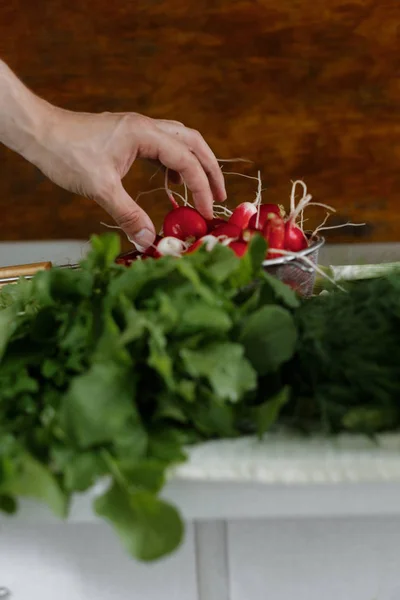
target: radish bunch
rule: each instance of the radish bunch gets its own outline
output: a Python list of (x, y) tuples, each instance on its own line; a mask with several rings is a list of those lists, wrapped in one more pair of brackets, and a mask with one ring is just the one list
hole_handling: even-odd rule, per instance
[[(228, 246), (241, 258), (245, 253), (249, 242), (254, 235), (261, 234), (268, 243), (267, 260), (298, 252), (307, 248), (315, 233), (308, 237), (304, 233), (302, 225), (304, 208), (310, 204), (311, 196), (307, 194), (306, 186), (301, 180), (293, 183), (289, 215), (280, 205), (261, 203), (261, 180), (258, 176), (259, 184), (255, 201), (241, 203), (232, 211), (223, 206), (215, 207), (215, 217), (208, 221), (194, 208), (189, 205), (186, 198), (181, 197), (184, 202), (183, 207), (177, 203), (170, 190), (165, 188), (173, 208), (165, 217), (161, 234), (157, 236), (153, 246), (142, 253), (135, 250), (122, 255), (117, 259), (118, 263), (128, 265), (137, 259), (156, 258), (168, 255), (177, 257), (195, 252), (199, 247), (204, 245), (210, 250), (218, 243)], [(295, 198), (295, 190), (297, 185), (303, 186), (303, 196), (296, 205)], [(332, 211), (331, 207), (313, 202)]]

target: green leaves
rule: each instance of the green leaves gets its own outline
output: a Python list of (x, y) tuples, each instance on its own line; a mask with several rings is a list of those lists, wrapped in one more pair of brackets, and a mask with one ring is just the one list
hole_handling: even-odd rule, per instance
[(317, 296), (302, 304), (295, 314), (296, 324), (299, 333), (296, 356), (286, 374), (286, 379), (292, 386), (295, 393), (291, 407), (297, 423), (312, 429), (323, 423), (324, 430), (332, 432), (346, 430), (371, 434), (383, 431), (398, 429), (400, 422), (399, 402), (400, 390), (400, 280), (398, 273), (387, 277), (350, 283), (346, 293), (335, 290), (327, 295)]
[(281, 302), (289, 308), (296, 308), (300, 305), (300, 301), (295, 293), (292, 288), (285, 284), (281, 281), (268, 273), (264, 272), (262, 276), (266, 284), (267, 283), (264, 287), (265, 292), (269, 294), (271, 291), (276, 301)]
[(273, 373), (279, 383), (283, 364), (292, 356), (296, 336), (290, 311), (298, 304), (293, 292), (263, 272), (261, 266), (267, 245), (261, 235), (252, 239), (244, 259), (239, 259), (230, 248), (219, 245), (210, 253), (204, 248), (189, 256), (138, 261), (127, 269), (113, 263), (119, 251), (118, 235), (93, 236), (90, 253), (77, 270), (51, 269), (0, 293), (0, 511), (12, 513), (17, 509), (17, 498), (27, 496), (47, 503), (57, 515), (64, 516), (70, 496), (86, 491), (104, 477), (110, 480), (110, 489), (94, 503), (96, 512), (113, 526), (129, 553), (140, 560), (156, 560), (178, 548), (183, 534), (183, 526), (175, 509), (158, 497), (166, 480), (168, 469), (186, 459), (186, 445), (208, 438), (238, 436), (242, 431), (242, 421), (250, 416), (252, 428), (261, 435), (275, 422), (285, 401), (284, 392), (274, 396), (275, 386), (268, 387), (258, 376)]
[(333, 293), (301, 303), (291, 289), (261, 269), (266, 247), (262, 236), (253, 237), (244, 258), (238, 259), (230, 248), (219, 245), (210, 253), (204, 248), (189, 256), (135, 262), (128, 270), (113, 263), (119, 251), (118, 237), (111, 234), (93, 238), (91, 252), (78, 271), (52, 269), (0, 291), (0, 510), (13, 515), (19, 497), (29, 497), (48, 504), (56, 515), (65, 516), (70, 495), (87, 490), (104, 477), (110, 480), (109, 490), (94, 502), (96, 513), (112, 525), (129, 553), (140, 560), (157, 560), (180, 545), (184, 528), (175, 509), (158, 497), (172, 466), (186, 460), (186, 445), (206, 439), (236, 436), (254, 430), (260, 437), (282, 422), (302, 430), (360, 431), (372, 435), (378, 431), (397, 429), (400, 423), (398, 400), (400, 396), (400, 280), (399, 276), (351, 285), (347, 294)]
[[(84, 492), (94, 485), (98, 478), (108, 472), (103, 458), (97, 451), (87, 452), (82, 452), (70, 450), (66, 452), (62, 463), (56, 462), (57, 466), (60, 467), (64, 475), (64, 485), (67, 490), (71, 492)], [(55, 460), (60, 457), (55, 452)]]
[(111, 362), (94, 364), (87, 372), (75, 378), (63, 400), (60, 413), (61, 424), (72, 438), (83, 449), (102, 443), (110, 443), (120, 434), (125, 432), (132, 422), (137, 421), (137, 416), (134, 409), (135, 380), (134, 376), (129, 370)]
[(203, 378), (208, 381), (217, 398), (226, 399), (230, 400), (234, 402), (239, 400), (245, 392), (255, 389), (257, 381), (255, 372), (244, 356), (244, 351), (242, 345), (231, 343), (221, 343), (217, 344), (210, 344), (196, 351), (187, 349), (183, 349), (180, 353), (185, 367), (191, 376), (197, 378)]
[[(55, 515), (62, 518), (66, 516), (67, 504), (67, 496), (62, 491), (55, 479), (48, 469), (30, 455), (21, 453), (17, 457), (12, 470), (5, 479), (0, 480), (0, 493), (1, 495), (26, 497), (44, 502), (48, 505)], [(10, 507), (10, 501), (6, 504)]]
[(254, 408), (254, 417), (257, 428), (257, 433), (260, 438), (274, 425), (278, 418), (280, 411), (289, 399), (289, 387), (284, 387), (272, 398), (260, 405)]
[(11, 305), (6, 308), (0, 311), (0, 362), (1, 360), (8, 342), (12, 335), (15, 329), (16, 325), (15, 321), (16, 315), (16, 311), (15, 306)]
[(120, 238), (116, 235), (112, 233), (107, 233), (100, 236), (94, 235), (91, 239), (91, 251), (86, 260), (82, 263), (90, 270), (98, 270), (103, 271), (110, 267), (113, 267), (116, 259), (121, 250)]
[(261, 266), (266, 254), (267, 244), (262, 235), (256, 235), (251, 240), (248, 246), (247, 252), (244, 255), (241, 260), (238, 261), (236, 270), (232, 273), (229, 279), (230, 283), (236, 290), (240, 288), (248, 285), (254, 282), (261, 273), (263, 273)]
[(397, 407), (368, 406), (352, 408), (347, 412), (345, 414), (342, 420), (343, 426), (350, 431), (361, 432), (368, 434), (372, 434), (381, 431), (394, 428), (398, 425), (400, 418), (399, 409)]
[(110, 522), (115, 529), (128, 552), (139, 560), (148, 561), (156, 560), (169, 554), (180, 545), (183, 535), (183, 524), (175, 508), (163, 501), (157, 498), (150, 492), (142, 490), (130, 492), (114, 484), (105, 494), (96, 500), (94, 505), (96, 513)]
[(265, 375), (270, 372), (276, 371), (282, 364), (286, 362), (293, 356), (296, 344), (297, 334), (293, 318), (289, 312), (281, 307), (277, 306), (264, 306), (248, 317), (244, 324), (241, 333), (240, 340), (245, 349), (246, 355), (253, 366), (260, 375)]
[(198, 332), (210, 334), (224, 334), (229, 331), (232, 326), (232, 321), (228, 314), (222, 308), (211, 306), (204, 302), (200, 301), (183, 308), (176, 330), (177, 335), (189, 335)]

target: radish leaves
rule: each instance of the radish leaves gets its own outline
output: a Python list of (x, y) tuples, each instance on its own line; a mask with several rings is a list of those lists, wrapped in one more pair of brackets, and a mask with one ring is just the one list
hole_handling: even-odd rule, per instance
[[(64, 516), (73, 494), (84, 492), (105, 479), (111, 487), (95, 501), (95, 511), (112, 525), (129, 553), (140, 560), (155, 560), (172, 552), (181, 542), (184, 527), (175, 509), (159, 498), (159, 491), (170, 469), (185, 459), (185, 446), (212, 437), (241, 435), (243, 416), (250, 415), (254, 432), (260, 426), (253, 410), (260, 374), (276, 370), (293, 352), (291, 308), (296, 298), (289, 289), (286, 294), (261, 269), (267, 243), (258, 235), (251, 239), (242, 260), (229, 248), (219, 243), (211, 252), (202, 247), (192, 254), (135, 261), (128, 268), (114, 263), (119, 251), (117, 236), (93, 237), (92, 249), (78, 271), (52, 269), (0, 292), (0, 344), (3, 354), (0, 358), (0, 510), (14, 512), (19, 497), (29, 496), (47, 503), (57, 514)], [(269, 402), (276, 390), (262, 391), (262, 402)]]
[(291, 358), (295, 349), (297, 338), (297, 334), (293, 319), (289, 312), (281, 307), (277, 306), (263, 306), (257, 311), (250, 315), (244, 323), (241, 333), (240, 340), (244, 347), (246, 355), (250, 362), (257, 371), (259, 375), (264, 375), (275, 371)]

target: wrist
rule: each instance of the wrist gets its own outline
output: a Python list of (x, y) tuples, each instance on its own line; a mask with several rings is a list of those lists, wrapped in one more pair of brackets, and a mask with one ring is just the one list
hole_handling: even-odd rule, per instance
[(0, 142), (21, 155), (28, 160), (32, 161), (52, 120), (53, 107), (48, 103), (31, 92), (15, 75), (4, 62), (0, 61)]

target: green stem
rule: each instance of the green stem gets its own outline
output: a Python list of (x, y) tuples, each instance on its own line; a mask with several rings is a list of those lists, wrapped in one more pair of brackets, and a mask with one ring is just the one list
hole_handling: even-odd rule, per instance
[(116, 462), (108, 451), (104, 450), (101, 450), (101, 455), (104, 461), (108, 467), (110, 472), (113, 476), (115, 480), (121, 487), (125, 489), (129, 489), (130, 485), (119, 468)]

